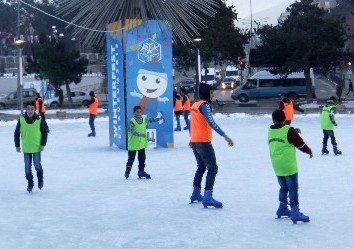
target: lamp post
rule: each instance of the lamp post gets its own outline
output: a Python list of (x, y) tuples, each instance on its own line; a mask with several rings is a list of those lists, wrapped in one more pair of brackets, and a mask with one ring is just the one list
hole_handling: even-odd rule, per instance
[[(198, 100), (199, 98), (199, 85), (201, 81), (201, 61), (200, 50), (198, 46), (197, 47), (197, 55), (196, 72), (196, 82), (194, 94), (194, 101)], [(198, 43), (203, 40), (200, 38), (196, 38), (192, 40), (195, 42)]]
[(15, 41), (15, 45), (17, 46), (18, 54), (18, 63), (17, 92), (17, 106), (19, 110), (20, 108), (21, 116), (23, 113), (23, 80), (22, 61), (22, 44), (26, 41), (21, 40), (20, 37), (20, 1), (18, 0), (17, 3), (17, 38)]

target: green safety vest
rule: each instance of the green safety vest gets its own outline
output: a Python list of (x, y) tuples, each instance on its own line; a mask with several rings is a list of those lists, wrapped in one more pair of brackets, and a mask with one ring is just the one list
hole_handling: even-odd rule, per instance
[(21, 116), (20, 119), (20, 130), (22, 145), (22, 151), (25, 153), (36, 153), (40, 152), (41, 138), (42, 138), (41, 129), (41, 119), (40, 117), (33, 122), (35, 123), (29, 124), (28, 124), (23, 116)]
[(274, 171), (277, 176), (287, 176), (295, 174), (298, 171), (297, 166), (296, 153), (296, 149), (294, 145), (289, 143), (287, 137), (288, 132), (290, 128), (289, 124), (283, 127), (278, 129), (269, 129), (268, 134), (268, 142), (272, 164)]
[(321, 129), (326, 130), (333, 130), (334, 128), (334, 126), (330, 118), (330, 113), (333, 108), (335, 108), (335, 105), (325, 105), (322, 110), (321, 115)]
[[(134, 150), (138, 150), (143, 149), (148, 147), (148, 142), (146, 137), (141, 137), (133, 135), (130, 131), (128, 134), (128, 149), (129, 151)], [(133, 123), (136, 131), (143, 134), (146, 134), (147, 124), (147, 118), (143, 117), (143, 122), (140, 124), (133, 118), (129, 121)]]

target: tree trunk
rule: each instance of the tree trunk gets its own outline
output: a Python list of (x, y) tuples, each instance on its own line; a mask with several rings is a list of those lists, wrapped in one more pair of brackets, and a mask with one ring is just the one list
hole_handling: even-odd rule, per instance
[(306, 97), (307, 103), (313, 103), (314, 90), (314, 86), (312, 84), (311, 74), (310, 71), (310, 67), (306, 67), (304, 70), (304, 73), (306, 85)]
[(67, 93), (68, 102), (71, 104), (72, 102), (71, 94), (70, 87), (68, 82), (65, 82), (65, 85)]

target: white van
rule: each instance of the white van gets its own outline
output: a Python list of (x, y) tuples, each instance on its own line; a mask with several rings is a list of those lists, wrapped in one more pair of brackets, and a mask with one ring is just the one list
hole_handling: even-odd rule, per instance
[(205, 83), (212, 86), (214, 89), (217, 87), (217, 82), (215, 76), (215, 68), (207, 68), (207, 69), (206, 73), (204, 67), (201, 72), (201, 83)]
[[(306, 98), (306, 84), (305, 79), (304, 72), (297, 72), (289, 74), (286, 78), (278, 74), (274, 75), (267, 71), (259, 71), (252, 76), (248, 81), (236, 89), (232, 94), (232, 99), (237, 100), (241, 102), (247, 102), (251, 100), (273, 98), (279, 98), (280, 93), (287, 93), (289, 98), (294, 100), (302, 97)], [(315, 98), (315, 89), (314, 91), (315, 84), (313, 71), (312, 68), (310, 74), (312, 82), (312, 93)]]
[(239, 69), (237, 67), (233, 66), (227, 66), (225, 70), (225, 78), (232, 78), (238, 83), (240, 82), (240, 78)]

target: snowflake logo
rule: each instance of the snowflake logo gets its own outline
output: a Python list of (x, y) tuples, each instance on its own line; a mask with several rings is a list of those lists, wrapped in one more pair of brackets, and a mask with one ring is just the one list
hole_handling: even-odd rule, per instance
[(151, 62), (149, 61), (154, 61), (156, 62), (161, 60), (162, 56), (161, 44), (160, 44), (153, 40), (149, 38), (139, 43), (138, 56), (138, 60), (139, 60), (144, 63)]

